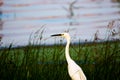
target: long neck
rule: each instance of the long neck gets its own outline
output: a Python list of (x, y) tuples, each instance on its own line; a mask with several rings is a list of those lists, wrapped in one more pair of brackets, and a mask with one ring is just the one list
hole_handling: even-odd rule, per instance
[(67, 42), (65, 50), (65, 54), (67, 62), (68, 63), (72, 61), (72, 60), (69, 54), (69, 51), (70, 39), (67, 39)]

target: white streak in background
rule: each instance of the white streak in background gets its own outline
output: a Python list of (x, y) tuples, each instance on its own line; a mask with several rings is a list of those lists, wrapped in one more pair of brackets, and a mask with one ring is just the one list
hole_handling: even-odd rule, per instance
[[(20, 45), (24, 45), (28, 44), (28, 41), (31, 33), (41, 28), (42, 25), (46, 24), (45, 27), (45, 31), (43, 34), (43, 43), (48, 44), (54, 44), (54, 39), (49, 37), (51, 36), (49, 35), (56, 33), (61, 33), (70, 29), (69, 33), (71, 34), (72, 38), (72, 42), (78, 42), (79, 40), (84, 41), (87, 39), (88, 41), (93, 40), (95, 32), (98, 30), (99, 30), (99, 37), (103, 39), (104, 38), (106, 37), (107, 26), (110, 20), (116, 20), (120, 19), (120, 8), (118, 7), (120, 4), (116, 3), (113, 3), (109, 0), (96, 0), (93, 2), (90, 0), (78, 0), (78, 2), (74, 5), (81, 8), (77, 9), (74, 10), (75, 15), (73, 20), (67, 18), (68, 13), (62, 8), (63, 5), (66, 9), (67, 8), (69, 7), (69, 3), (74, 0), (26, 0), (28, 1), (21, 0), (15, 1), (17, 0), (4, 0), (4, 5), (1, 7), (0, 8), (3, 12), (3, 13), (2, 17), (0, 14), (0, 17), (4, 23), (3, 26), (3, 30), (0, 30), (0, 34), (3, 34), (4, 36), (2, 39), (3, 45), (7, 45), (11, 43), (11, 42), (15, 42), (14, 44), (15, 46)], [(71, 21), (75, 22), (74, 25), (70, 26), (69, 25), (70, 22), (73, 22)], [(78, 38), (75, 38), (75, 36), (78, 36)]]

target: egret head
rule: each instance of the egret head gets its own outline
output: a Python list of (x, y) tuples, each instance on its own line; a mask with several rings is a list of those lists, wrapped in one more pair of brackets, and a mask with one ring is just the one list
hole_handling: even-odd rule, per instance
[(55, 36), (60, 36), (67, 39), (70, 39), (70, 35), (67, 33), (60, 33), (62, 34), (57, 34), (51, 35), (52, 37)]

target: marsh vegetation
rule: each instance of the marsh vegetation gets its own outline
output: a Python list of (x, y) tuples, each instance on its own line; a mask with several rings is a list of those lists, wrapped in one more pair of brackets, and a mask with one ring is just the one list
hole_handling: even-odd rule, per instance
[[(0, 52), (0, 75), (1, 75), (0, 79), (3, 80), (50, 80), (48, 79), (55, 80), (70, 80), (67, 69), (67, 65), (64, 52), (64, 45), (60, 44), (55, 44), (51, 46), (40, 45), (42, 46), (37, 46), (33, 44), (29, 44), (28, 46), (17, 48), (12, 48), (12, 44), (9, 44), (11, 45), (7, 48), (1, 49)], [(115, 80), (119, 80), (120, 78), (119, 74), (120, 72), (120, 67), (119, 69), (120, 63), (120, 43), (119, 41), (115, 41), (111, 42), (107, 41), (106, 42), (98, 43), (95, 42), (87, 44), (83, 44), (79, 43), (80, 44), (71, 44), (70, 51), (72, 59), (74, 59), (77, 63), (77, 64), (81, 66), (83, 70), (86, 75), (88, 80), (108, 80), (112, 79)]]

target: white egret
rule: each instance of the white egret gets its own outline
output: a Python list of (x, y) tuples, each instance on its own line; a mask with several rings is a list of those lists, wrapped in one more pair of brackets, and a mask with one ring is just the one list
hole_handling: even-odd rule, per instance
[(69, 76), (70, 76), (72, 80), (86, 80), (86, 78), (85, 74), (84, 74), (82, 69), (80, 68), (82, 67), (80, 67), (76, 64), (74, 60), (72, 60), (69, 54), (69, 50), (70, 40), (70, 35), (67, 33), (64, 33), (60, 34), (55, 34), (50, 36), (61, 36), (67, 40), (67, 43), (65, 49), (65, 55), (68, 65), (68, 70)]

